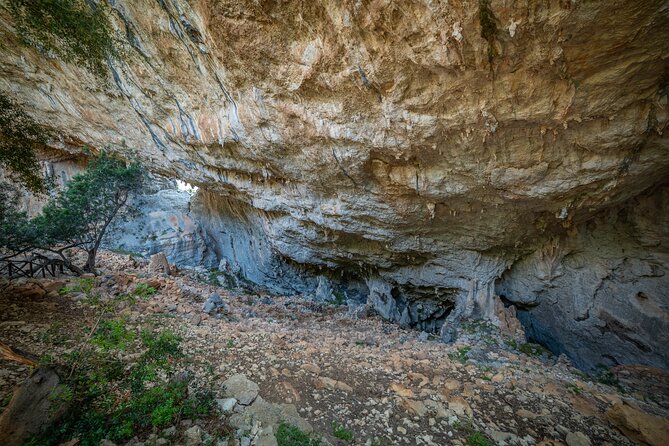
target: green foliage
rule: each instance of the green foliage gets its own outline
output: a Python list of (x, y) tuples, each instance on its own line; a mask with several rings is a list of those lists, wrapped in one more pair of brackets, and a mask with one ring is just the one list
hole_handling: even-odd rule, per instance
[(530, 343), (526, 343), (519, 346), (518, 349), (521, 352), (529, 356), (541, 356), (545, 354), (549, 356), (551, 355), (551, 352), (542, 346), (538, 344)]
[(115, 350), (126, 350), (129, 345), (134, 341), (135, 337), (134, 332), (130, 331), (126, 328), (126, 322), (123, 320), (111, 320), (107, 321), (103, 320), (100, 323), (94, 335), (91, 339), (91, 343), (99, 347), (104, 351)]
[(625, 391), (620, 382), (618, 378), (609, 368), (602, 364), (598, 364), (595, 369), (597, 369), (595, 374), (597, 382), (606, 385), (616, 388), (619, 392), (624, 393)]
[(24, 252), (33, 246), (36, 234), (29, 222), (28, 216), (25, 212), (19, 211), (19, 192), (17, 188), (12, 185), (0, 181), (0, 253), (0, 257), (5, 256), (10, 257)]
[(121, 209), (125, 206), (130, 195), (139, 190), (143, 181), (143, 174), (138, 164), (129, 165), (102, 152), (98, 157), (91, 160), (86, 170), (74, 176), (57, 198), (48, 202), (40, 215), (32, 220), (35, 229), (41, 236), (39, 241), (40, 247), (46, 249), (60, 245), (59, 252), (71, 248), (81, 248), (89, 254), (84, 269), (94, 273), (96, 254), (110, 224)]
[(35, 150), (45, 148), (50, 133), (24, 112), (22, 108), (0, 91), (0, 166), (6, 170), (14, 185), (4, 181), (0, 181), (0, 250), (7, 256), (19, 254), (29, 249), (33, 244), (36, 234), (30, 224), (26, 213), (19, 210), (20, 195), (18, 184), (35, 193), (45, 192), (46, 188)]
[(88, 295), (94, 289), (95, 285), (95, 280), (92, 278), (80, 278), (78, 283), (68, 287), (68, 286), (64, 287), (59, 290), (59, 295), (65, 295), (71, 293), (78, 292), (82, 292)]
[(343, 292), (339, 290), (334, 290), (333, 293), (335, 299), (332, 303), (336, 306), (341, 306), (345, 304), (346, 302), (346, 298)]
[(140, 283), (134, 288), (133, 295), (146, 300), (152, 296), (156, 293), (156, 289), (152, 287), (145, 283)]
[(471, 347), (467, 346), (463, 346), (465, 347), (460, 348), (455, 352), (448, 353), (448, 357), (452, 360), (457, 361), (461, 363), (465, 363), (468, 357), (468, 354), (471, 349)]
[(25, 113), (21, 107), (2, 93), (0, 93), (0, 166), (9, 169), (11, 178), (20, 182), (29, 190), (33, 192), (43, 192), (45, 187), (39, 163), (35, 151), (45, 148), (51, 133), (33, 120), (30, 116)]
[(474, 431), (474, 427), (472, 421), (473, 420), (466, 418), (468, 419), (462, 419), (456, 420), (452, 423), (452, 427), (456, 430), (461, 431), (467, 433), (471, 433)]
[(48, 396), (48, 399), (53, 402), (67, 403), (72, 401), (74, 396), (73, 389), (68, 385), (64, 384), (60, 384), (54, 388)]
[(283, 422), (281, 422), (278, 427), (276, 434), (276, 439), (279, 446), (321, 446), (322, 444), (320, 439), (304, 432), (296, 426)]
[(343, 425), (338, 423), (335, 420), (332, 424), (333, 435), (337, 438), (348, 442), (352, 441), (354, 437), (354, 433), (351, 431), (346, 429)]
[(106, 7), (104, 2), (93, 3), (82, 0), (9, 0), (9, 9), (15, 21), (17, 31), (23, 42), (38, 49), (43, 53), (56, 55), (65, 61), (79, 64), (100, 78), (107, 76), (106, 60), (117, 54)]
[(583, 389), (578, 386), (578, 385), (570, 383), (567, 383), (565, 386), (567, 389), (569, 391), (576, 395), (580, 395), (582, 393)]
[(490, 446), (490, 444), (487, 440), (484, 435), (479, 432), (474, 432), (467, 437), (467, 446)]
[(121, 320), (101, 321), (92, 343), (105, 346), (104, 350), (87, 351), (83, 349), (72, 352), (64, 360), (81, 365), (71, 381), (59, 387), (52, 397), (55, 401), (73, 401), (72, 409), (59, 424), (38, 438), (32, 440), (31, 445), (57, 445), (69, 439), (78, 437), (82, 446), (97, 446), (103, 438), (118, 442), (125, 442), (144, 432), (174, 424), (180, 419), (209, 416), (216, 404), (211, 391), (189, 391), (190, 379), (177, 379), (173, 377), (173, 366), (181, 355), (180, 339), (169, 330), (153, 333), (145, 330), (140, 334), (141, 352), (133, 364), (128, 364), (108, 353), (109, 349), (130, 348), (140, 344), (130, 342), (137, 337)]

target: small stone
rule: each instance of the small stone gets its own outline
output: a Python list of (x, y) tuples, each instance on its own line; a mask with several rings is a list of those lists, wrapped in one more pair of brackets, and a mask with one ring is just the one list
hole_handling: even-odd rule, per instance
[(234, 398), (229, 398), (225, 399), (217, 399), (216, 401), (219, 408), (222, 412), (227, 413), (232, 411), (237, 403), (237, 400)]
[(176, 427), (174, 426), (170, 426), (162, 431), (161, 436), (168, 438), (171, 438), (175, 436), (176, 434)]
[(207, 299), (204, 304), (202, 310), (203, 312), (208, 314), (211, 316), (216, 316), (220, 312), (225, 310), (225, 305), (219, 294), (213, 292)]
[(461, 397), (455, 397), (448, 401), (449, 407), (453, 412), (459, 416), (466, 416), (470, 418), (473, 416), (473, 411), (468, 403)]
[(301, 368), (302, 369), (309, 372), (319, 375), (321, 372), (321, 368), (317, 365), (308, 363), (302, 365)]
[(185, 442), (186, 446), (197, 446), (201, 445), (202, 441), (202, 430), (198, 425), (188, 428), (184, 433)]
[(566, 442), (568, 446), (591, 446), (591, 441), (586, 435), (581, 432), (569, 432), (566, 436)]
[(151, 272), (162, 273), (170, 276), (170, 267), (166, 257), (163, 252), (159, 252), (159, 253), (152, 255), (150, 259), (149, 266), (149, 271)]

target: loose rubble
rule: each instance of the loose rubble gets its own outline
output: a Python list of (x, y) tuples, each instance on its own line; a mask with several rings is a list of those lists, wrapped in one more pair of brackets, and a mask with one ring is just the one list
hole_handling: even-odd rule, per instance
[[(230, 427), (231, 437), (217, 440), (217, 445), (277, 445), (275, 435), (281, 422), (321, 436), (331, 445), (466, 445), (469, 437), (480, 434), (490, 445), (566, 445), (571, 446), (648, 444), (661, 446), (669, 435), (669, 395), (666, 388), (666, 374), (653, 368), (618, 368), (611, 371), (621, 379), (610, 385), (599, 383), (574, 368), (565, 357), (555, 358), (542, 350), (528, 350), (484, 322), (461, 326), (457, 341), (447, 345), (428, 334), (405, 329), (372, 316), (352, 318), (346, 307), (295, 297), (242, 293), (198, 281), (190, 271), (176, 271), (170, 276), (150, 272), (146, 262), (108, 253), (101, 253), (101, 274), (93, 280), (101, 299), (116, 297), (143, 284), (155, 288), (155, 294), (122, 308), (121, 314), (138, 327), (154, 322), (180, 335), (195, 380), (217, 389), (216, 406), (221, 421)], [(24, 280), (5, 285), (0, 300), (0, 340), (25, 351), (52, 355), (55, 359), (73, 349), (95, 323), (95, 315), (79, 292), (59, 294), (58, 289), (78, 283), (79, 278)], [(213, 442), (208, 425), (195, 418), (131, 441), (128, 445), (201, 445)], [(30, 368), (0, 360), (0, 407), (7, 406), (13, 387), (30, 376)], [(351, 440), (337, 438), (334, 427), (351, 434)]]

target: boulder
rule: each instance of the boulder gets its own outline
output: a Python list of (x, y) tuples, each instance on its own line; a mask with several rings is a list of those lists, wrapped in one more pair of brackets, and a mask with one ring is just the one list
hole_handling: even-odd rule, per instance
[(52, 367), (42, 367), (35, 370), (25, 382), (17, 387), (9, 404), (0, 417), (0, 443), (4, 446), (21, 446), (32, 437), (48, 428), (59, 420), (69, 409), (72, 397), (71, 389), (63, 384), (59, 375)]
[(167, 258), (163, 252), (159, 252), (159, 253), (152, 255), (150, 259), (149, 267), (149, 271), (157, 273), (162, 273), (170, 276), (171, 270)]
[(225, 304), (218, 293), (212, 293), (207, 299), (203, 305), (202, 311), (207, 314), (211, 316), (215, 316), (221, 312), (225, 311)]
[(626, 402), (622, 402), (616, 404), (604, 414), (611, 425), (619, 430), (627, 437), (641, 444), (652, 446), (665, 446), (669, 437), (669, 420), (649, 414), (634, 406)]
[(229, 398), (235, 398), (238, 404), (246, 406), (250, 405), (256, 398), (258, 396), (259, 388), (257, 384), (250, 380), (243, 374), (236, 374), (227, 379), (223, 384), (225, 396)]

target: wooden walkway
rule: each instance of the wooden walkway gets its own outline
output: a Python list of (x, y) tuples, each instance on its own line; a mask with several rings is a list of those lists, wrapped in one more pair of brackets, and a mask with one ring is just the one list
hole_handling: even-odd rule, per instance
[(36, 277), (40, 276), (44, 278), (48, 276), (55, 277), (58, 273), (63, 274), (64, 270), (64, 264), (62, 260), (58, 259), (53, 259), (41, 256), (24, 259), (4, 259), (0, 260), (0, 276), (6, 276), (10, 278), (27, 277)]

